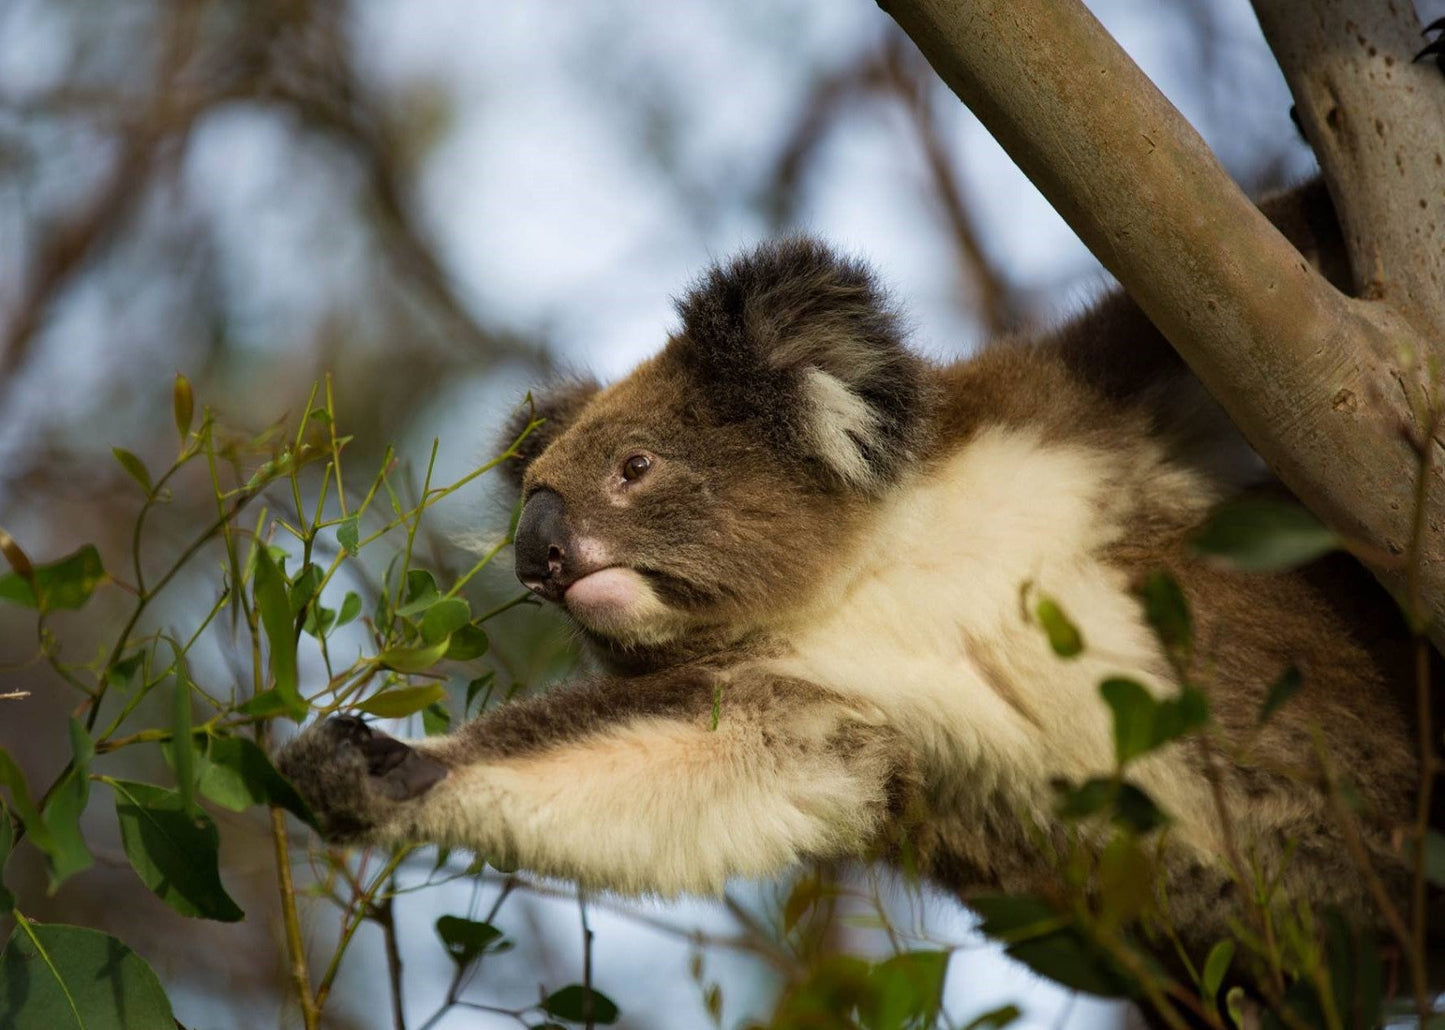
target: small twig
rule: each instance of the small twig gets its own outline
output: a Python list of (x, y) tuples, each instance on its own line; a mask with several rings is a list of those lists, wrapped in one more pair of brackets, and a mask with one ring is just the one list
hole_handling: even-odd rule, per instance
[(296, 988), (305, 1030), (319, 1030), (319, 1000), (314, 999), (311, 991), (294, 890), (283, 809), (273, 805), (270, 809), (274, 854), (278, 877), (291, 977)]

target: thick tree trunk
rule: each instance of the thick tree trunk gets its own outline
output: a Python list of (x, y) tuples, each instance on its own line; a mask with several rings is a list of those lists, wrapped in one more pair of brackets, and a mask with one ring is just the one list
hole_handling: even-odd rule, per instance
[[(883, 5), (920, 47), (933, 66), (1154, 321), (1270, 465), (1313, 511), (1338, 531), (1378, 552), (1373, 571), (1398, 598), (1416, 594), (1438, 648), (1445, 643), (1445, 532), (1432, 407), (1445, 343), (1445, 314), (1426, 297), (1430, 264), (1391, 287), (1392, 258), (1357, 279), (1384, 284), (1367, 300), (1346, 297), (1317, 275), (1236, 186), (1195, 132), (1078, 0), (884, 0)], [(1445, 200), (1438, 175), (1430, 187), (1406, 191), (1427, 230), (1406, 239), (1359, 224), (1390, 203), (1399, 222), (1400, 194), (1385, 186), (1344, 210), (1353, 250), (1374, 254), (1407, 246), (1445, 248)], [(1391, 74), (1419, 93), (1445, 90), (1438, 73), (1395, 54)], [(1419, 129), (1408, 145), (1430, 149), (1409, 167), (1419, 169), (1445, 150), (1445, 119)], [(1415, 523), (1423, 453), (1432, 457), (1426, 517)], [(1369, 100), (1369, 94), (1354, 88), (1333, 93), (1337, 106)], [(1368, 108), (1346, 112), (1351, 125), (1372, 125)], [(1375, 160), (1357, 171), (1361, 180), (1385, 173)], [(1408, 576), (1411, 555), (1418, 552), (1417, 577)], [(1281, 3), (1303, 17), (1308, 4)]]

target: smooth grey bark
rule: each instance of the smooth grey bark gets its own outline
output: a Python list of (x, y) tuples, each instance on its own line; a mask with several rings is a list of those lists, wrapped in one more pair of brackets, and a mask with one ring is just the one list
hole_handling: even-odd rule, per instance
[[(943, 78), (1160, 328), (1273, 469), (1321, 519), (1377, 555), (1371, 569), (1399, 599), (1416, 593), (1438, 649), (1445, 643), (1445, 496), (1435, 468), (1418, 544), (1418, 580), (1407, 576), (1422, 458), (1416, 444), (1432, 435), (1436, 422), (1428, 407), (1445, 335), (1430, 303), (1412, 301), (1408, 318), (1389, 302), (1397, 291), (1385, 285), (1379, 301), (1345, 297), (1318, 275), (1260, 213), (1223, 169), (1203, 141), (1078, 0), (880, 0)], [(1434, 68), (1405, 66), (1397, 56), (1393, 75), (1408, 76), (1413, 90), (1445, 89)], [(1445, 222), (1437, 196), (1429, 238), (1445, 247)], [(1356, 239), (1394, 248), (1400, 243), (1355, 226)], [(1420, 136), (1444, 151), (1445, 121)], [(1307, 15), (1309, 3), (1281, 0), (1281, 6)], [(1371, 117), (1351, 108), (1351, 122)]]

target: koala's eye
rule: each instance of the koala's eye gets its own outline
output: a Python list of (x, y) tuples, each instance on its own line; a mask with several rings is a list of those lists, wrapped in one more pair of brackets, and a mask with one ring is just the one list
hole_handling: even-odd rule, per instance
[(644, 454), (636, 454), (629, 456), (622, 464), (622, 476), (624, 480), (629, 482), (637, 480), (647, 473), (652, 465), (652, 459)]

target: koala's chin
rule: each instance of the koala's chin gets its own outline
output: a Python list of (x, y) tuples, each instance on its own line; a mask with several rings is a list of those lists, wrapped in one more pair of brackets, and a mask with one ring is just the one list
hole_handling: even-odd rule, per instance
[(596, 571), (579, 579), (568, 587), (563, 598), (564, 607), (573, 619), (590, 632), (623, 645), (653, 646), (667, 643), (677, 638), (685, 629), (682, 616), (660, 599), (644, 577), (630, 568), (615, 566)]

